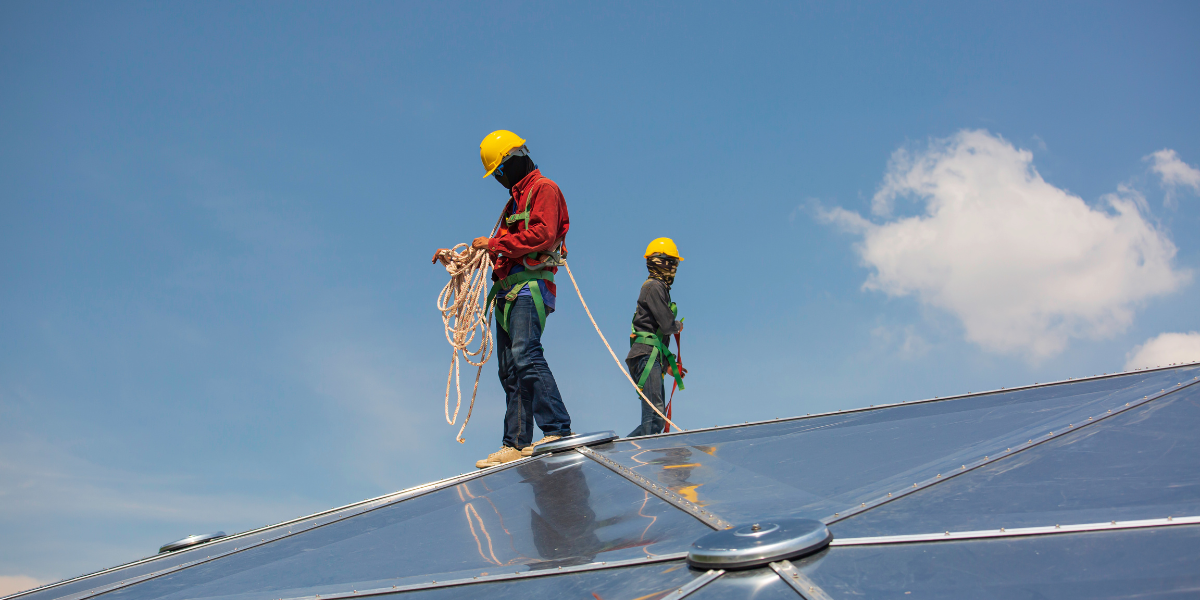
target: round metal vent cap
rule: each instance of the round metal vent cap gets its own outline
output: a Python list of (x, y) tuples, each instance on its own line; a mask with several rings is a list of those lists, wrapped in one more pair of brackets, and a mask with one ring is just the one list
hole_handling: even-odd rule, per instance
[(614, 431), (605, 431), (582, 434), (574, 434), (566, 436), (554, 441), (538, 445), (534, 449), (533, 456), (584, 446), (588, 446), (612, 441), (618, 437)]
[(808, 519), (780, 518), (763, 520), (708, 534), (695, 541), (689, 550), (687, 562), (694, 567), (709, 569), (731, 569), (755, 567), (779, 560), (795, 558), (816, 552), (827, 546), (834, 537), (822, 521)]
[(159, 553), (171, 552), (191, 547), (221, 538), (226, 537), (225, 532), (221, 531), (212, 533), (199, 535), (191, 535), (179, 540), (160, 546)]

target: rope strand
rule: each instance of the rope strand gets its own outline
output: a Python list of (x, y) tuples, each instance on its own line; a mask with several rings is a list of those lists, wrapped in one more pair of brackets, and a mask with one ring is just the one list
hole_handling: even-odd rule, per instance
[[(463, 243), (439, 253), (451, 278), (438, 296), (437, 307), (442, 314), (446, 338), (452, 348), (452, 357), (448, 375), (444, 407), (447, 422), (452, 425), (456, 423), (461, 407), (462, 395), (460, 381), (460, 358), (477, 369), (468, 411), (455, 439), (461, 443), (466, 442), (462, 435), (473, 411), (483, 365), (489, 360), (494, 350), (494, 342), (491, 327), (492, 306), (483, 306), (488, 277), (492, 264), (487, 251), (473, 248), (468, 244)], [(453, 380), (457, 393), (457, 401), (453, 416), (449, 412), (450, 385)], [(478, 334), (480, 341), (474, 350), (469, 349)], [(476, 363), (473, 357), (481, 357)]]

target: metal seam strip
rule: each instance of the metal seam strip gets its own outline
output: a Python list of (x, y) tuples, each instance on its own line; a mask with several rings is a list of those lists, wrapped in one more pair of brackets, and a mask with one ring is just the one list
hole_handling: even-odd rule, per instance
[(1096, 376), (1083, 377), (1064, 380), (971, 393), (886, 404), (871, 405), (867, 407), (809, 414), (802, 416), (780, 418), (705, 428), (695, 428), (681, 431), (628, 438), (634, 440), (661, 438), (710, 431), (715, 431), (759, 425), (865, 412), (880, 409), (931, 403), (1001, 393), (1105, 379), (1117, 377), (1189, 367), (1200, 366), (1200, 361), (1162, 367), (1150, 368)]
[[(350, 505), (350, 507), (362, 506), (386, 497), (386, 502), (349, 513), (336, 519), (271, 537), (200, 559), (178, 564), (171, 567), (57, 598), (54, 600), (81, 600), (136, 584), (247, 550), (335, 523), (403, 501), (414, 498), (522, 464), (535, 458), (527, 457), (491, 468), (450, 478)], [(2, 598), (0, 600), (13, 600), (27, 594), (153, 560), (156, 556), (102, 572), (80, 577)], [(279, 528), (288, 524), (313, 518), (308, 517), (220, 539), (221, 542), (248, 536), (256, 531)], [(345, 508), (320, 513), (316, 516), (331, 514)], [(204, 549), (203, 545), (194, 550)]]
[(587, 447), (579, 447), (574, 450), (606, 467), (652, 494), (695, 517), (713, 529), (720, 530), (731, 528), (733, 524), (728, 521), (679, 495), (664, 486), (658, 485), (635, 471), (626, 467)]
[(770, 568), (775, 571), (782, 580), (795, 591), (807, 600), (831, 600), (833, 599), (810, 579), (796, 568), (788, 559), (783, 561), (769, 563)]
[(885, 504), (951, 479), (1002, 459), (1072, 433), (1099, 422), (1143, 405), (1200, 382), (1200, 377), (1195, 377), (1189, 382), (1181, 382), (1174, 386), (1162, 390), (1158, 393), (1146, 396), (1142, 399), (1128, 402), (1122, 407), (1108, 410), (1079, 424), (1071, 424), (1066, 428), (1033, 437), (1029, 441), (964, 464), (959, 469), (914, 483), (912, 487), (885, 493), (888, 494), (820, 519), (828, 525), (833, 524)]
[(502, 581), (519, 580), (555, 576), (564, 574), (603, 570), (681, 560), (687, 557), (687, 552), (681, 552), (641, 558), (616, 561), (609, 561), (550, 569), (491, 574), (441, 581), (432, 580), (428, 582), (329, 594), (321, 594), (283, 598), (279, 600), (336, 600), (348, 598), (356, 598), (403, 592), (470, 585)]
[(723, 570), (710, 570), (699, 577), (693, 580), (664, 596), (659, 600), (679, 600), (691, 594), (719, 578), (726, 572)]
[(830, 546), (848, 546), (877, 545), (966, 540), (1011, 537), (1022, 537), (1071, 533), (1165, 527), (1180, 525), (1200, 525), (1200, 516), (1188, 516), (1186, 517), (1168, 517), (1164, 519), (1155, 519), (1071, 525), (1060, 525), (1007, 529), (958, 532), (951, 532), (854, 538), (836, 538), (831, 542)]

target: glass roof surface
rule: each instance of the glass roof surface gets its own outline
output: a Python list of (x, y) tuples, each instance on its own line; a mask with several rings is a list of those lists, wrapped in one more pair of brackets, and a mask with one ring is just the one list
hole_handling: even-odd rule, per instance
[(793, 516), (822, 519), (893, 491), (906, 488), (966, 462), (974, 461), (1072, 423), (1076, 423), (1200, 374), (1199, 367), (1183, 367), (968, 397), (678, 435), (638, 438), (593, 448), (600, 453), (735, 523), (768, 516)]
[(144, 562), (139, 562), (88, 577), (21, 596), (21, 600), (49, 600), (87, 592), (108, 585), (168, 569), (209, 556), (221, 554), (252, 543), (303, 530), (347, 517), (395, 501), (398, 496), (390, 496), (385, 498), (360, 503), (341, 509), (335, 509), (254, 532), (253, 536), (237, 534), (192, 548), (153, 556)]
[(584, 600), (653, 600), (661, 598), (703, 574), (691, 569), (682, 561), (614, 569), (607, 569), (528, 579), (424, 590), (378, 596), (378, 600), (438, 599), (477, 598), (493, 600), (527, 600), (557, 598), (578, 598)]
[(1200, 516), (1200, 436), (1195, 428), (1200, 421), (1200, 385), (1193, 385), (1082, 429), (861, 513), (830, 526), (836, 537), (852, 537), (1045, 526), (1165, 518), (1169, 516)]
[(595, 562), (631, 559), (685, 551), (693, 540), (712, 529), (580, 454), (571, 452), (522, 463), (458, 485), (399, 502), (334, 523), (101, 595), (104, 599), (201, 598), (227, 597), (273, 599), (379, 588), (492, 573), (547, 569)]
[(1091, 600), (1123, 598), (1164, 597), (1195, 598), (1200, 585), (1200, 526), (1181, 525), (1168, 527), (915, 544), (832, 547), (816, 555), (792, 563), (832, 598), (842, 597), (1005, 600), (1017, 598), (1053, 598)]

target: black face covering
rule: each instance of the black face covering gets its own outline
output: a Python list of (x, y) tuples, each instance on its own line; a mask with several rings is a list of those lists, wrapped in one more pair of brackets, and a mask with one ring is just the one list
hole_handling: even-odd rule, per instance
[(537, 168), (531, 159), (527, 156), (512, 156), (503, 162), (493, 173), (493, 177), (507, 189), (511, 189), (514, 185), (520, 181), (531, 172)]

